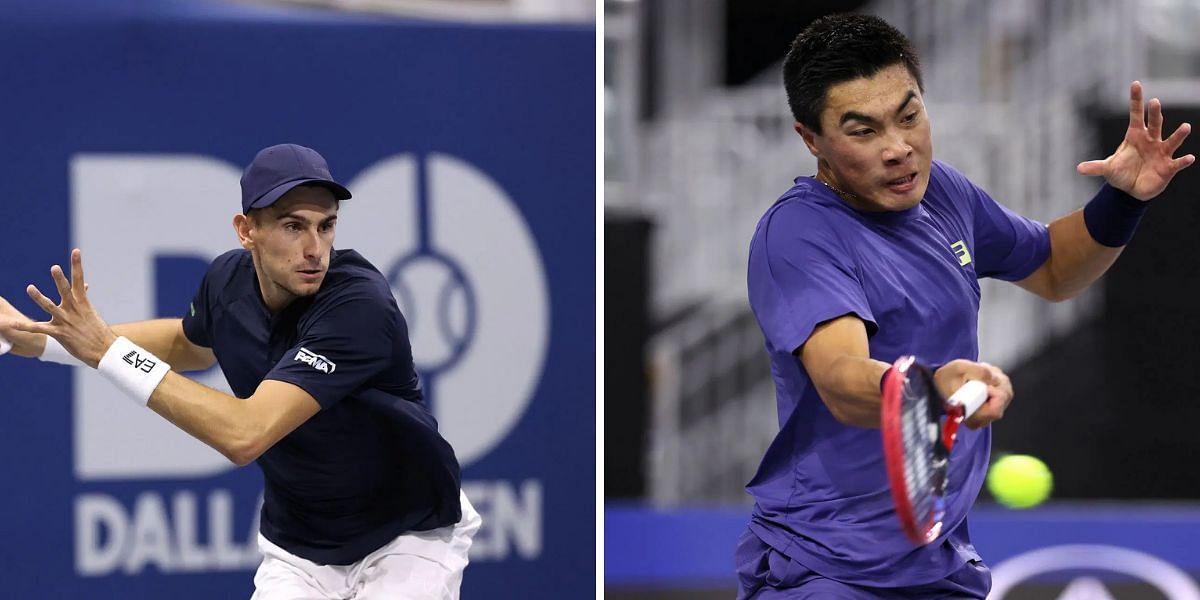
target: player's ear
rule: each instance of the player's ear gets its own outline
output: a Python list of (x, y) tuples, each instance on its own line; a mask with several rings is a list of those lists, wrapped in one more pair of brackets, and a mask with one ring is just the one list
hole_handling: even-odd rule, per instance
[(795, 130), (802, 138), (804, 142), (813, 156), (819, 159), (821, 158), (820, 152), (815, 142), (818, 134), (802, 123), (795, 121), (793, 125)]
[(252, 231), (254, 228), (253, 218), (244, 214), (238, 213), (233, 218), (233, 225), (240, 244), (244, 249), (251, 250), (254, 245), (252, 237)]

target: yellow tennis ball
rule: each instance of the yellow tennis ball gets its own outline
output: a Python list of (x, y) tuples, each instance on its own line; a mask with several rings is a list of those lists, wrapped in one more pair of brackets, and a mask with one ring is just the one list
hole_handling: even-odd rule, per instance
[(1026, 455), (1008, 455), (996, 460), (989, 470), (987, 480), (987, 487), (998, 502), (1010, 508), (1021, 509), (1033, 507), (1045, 501), (1050, 494), (1053, 484), (1052, 475), (1045, 463), (1035, 457)]

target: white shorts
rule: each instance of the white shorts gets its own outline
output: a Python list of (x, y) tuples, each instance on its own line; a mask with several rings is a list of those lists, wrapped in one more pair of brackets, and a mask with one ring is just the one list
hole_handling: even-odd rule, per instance
[(259, 535), (258, 544), (264, 557), (254, 577), (255, 591), (251, 600), (373, 600), (377, 599), (432, 600), (457, 600), (473, 537), (481, 526), (481, 519), (464, 494), (460, 492), (462, 518), (457, 524), (423, 532), (411, 532), (401, 535), (357, 562), (349, 565), (319, 565), (290, 553)]

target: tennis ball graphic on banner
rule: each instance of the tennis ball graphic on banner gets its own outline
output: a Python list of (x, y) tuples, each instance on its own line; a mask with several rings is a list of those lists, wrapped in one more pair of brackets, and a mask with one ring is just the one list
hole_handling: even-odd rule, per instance
[(1000, 458), (989, 469), (987, 480), (988, 489), (999, 503), (1010, 508), (1021, 509), (1033, 507), (1045, 501), (1049, 496), (1053, 485), (1051, 472), (1044, 462), (1032, 456), (1024, 455), (1008, 455)]

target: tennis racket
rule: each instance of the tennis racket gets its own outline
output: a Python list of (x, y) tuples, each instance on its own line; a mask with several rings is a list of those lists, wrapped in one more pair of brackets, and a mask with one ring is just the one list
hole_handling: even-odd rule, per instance
[(960, 425), (987, 400), (987, 385), (980, 381), (970, 380), (945, 401), (935, 388), (932, 370), (917, 362), (914, 356), (903, 356), (895, 362), (883, 386), (881, 413), (881, 429), (886, 468), (898, 516), (905, 534), (916, 545), (930, 544), (941, 533), (945, 511), (944, 495), (948, 469), (948, 460)]

